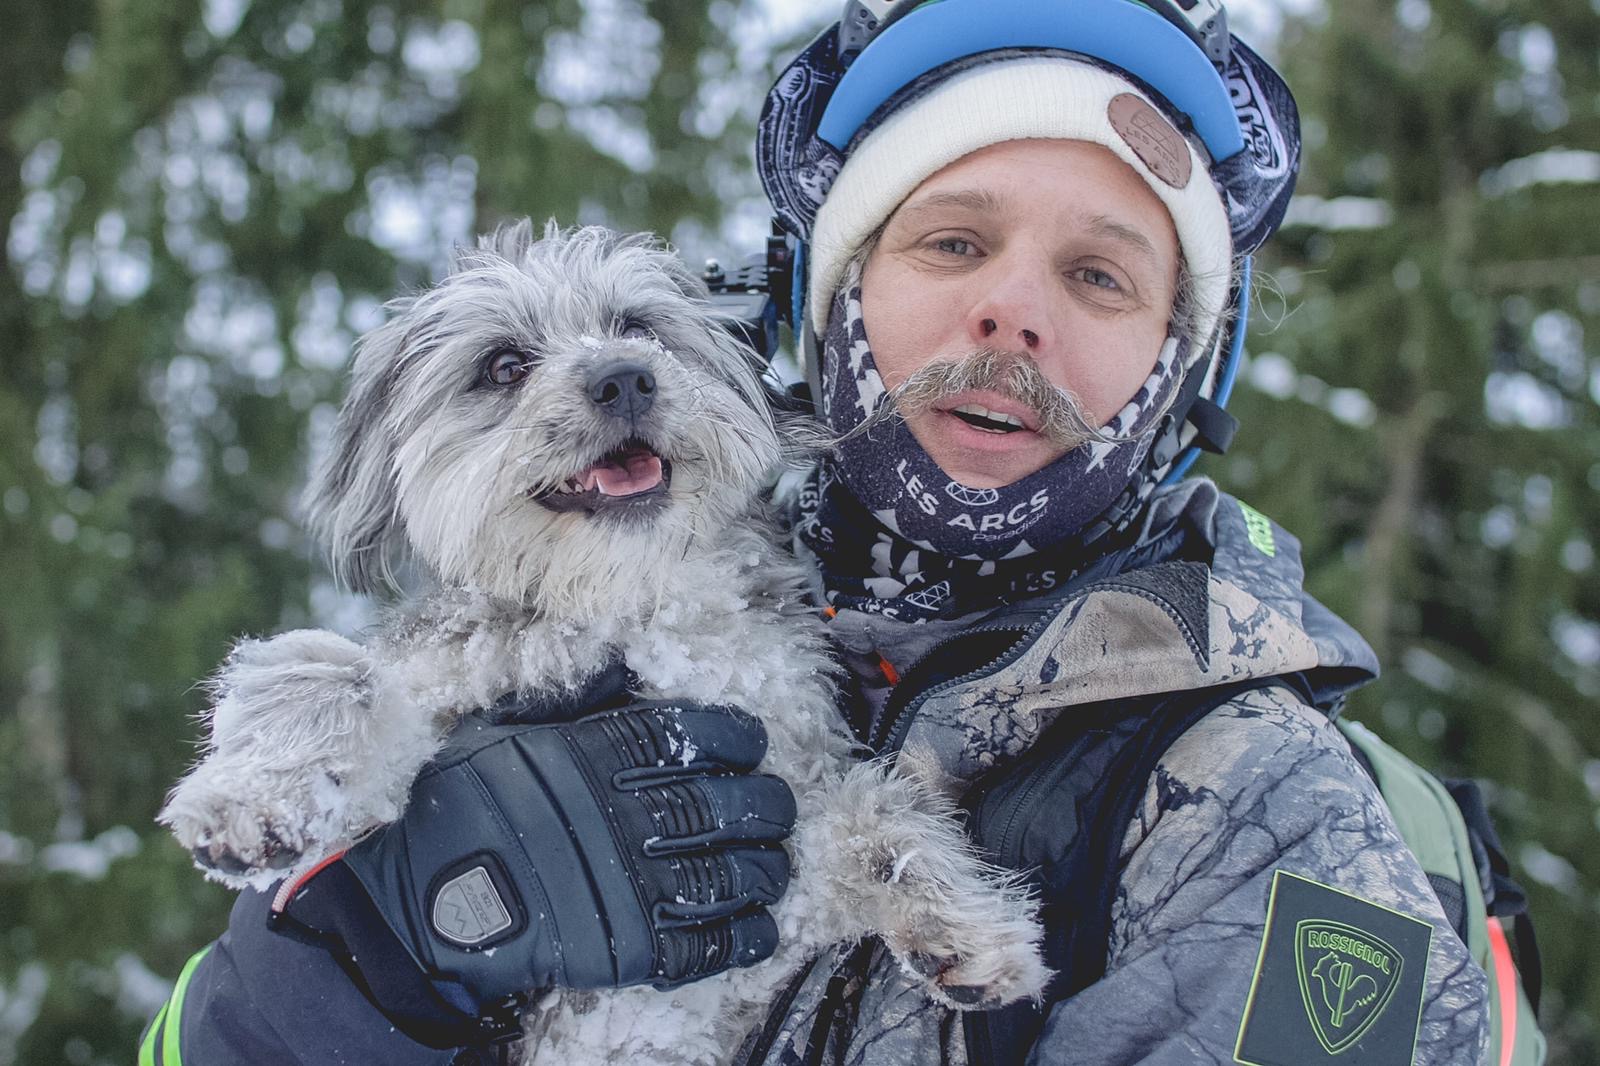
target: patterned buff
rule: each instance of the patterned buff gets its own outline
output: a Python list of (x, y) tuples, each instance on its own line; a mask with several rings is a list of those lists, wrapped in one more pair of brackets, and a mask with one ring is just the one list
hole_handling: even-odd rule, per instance
[[(892, 419), (844, 442), (814, 473), (801, 494), (799, 536), (819, 558), (832, 604), (910, 621), (963, 614), (1057, 587), (1090, 560), (1069, 560), (1074, 537), (1102, 514), (1137, 476), (1152, 439), (1155, 420), (1182, 376), (1173, 370), (1187, 360), (1189, 343), (1169, 336), (1147, 381), (1105, 428), (1117, 439), (1109, 443), (1087, 442), (1020, 481), (1001, 488), (974, 489), (952, 480), (923, 449), (902, 419)], [(838, 435), (852, 431), (888, 399), (861, 321), (860, 263), (853, 263), (834, 301), (822, 347), (821, 419)]]

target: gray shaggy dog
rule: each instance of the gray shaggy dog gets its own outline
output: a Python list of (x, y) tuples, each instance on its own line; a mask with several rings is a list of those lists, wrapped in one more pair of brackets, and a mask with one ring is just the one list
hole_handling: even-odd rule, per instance
[(763, 770), (784, 777), (798, 798), (790, 890), (774, 911), (782, 940), (774, 960), (667, 991), (555, 992), (525, 1014), (524, 1062), (723, 1062), (794, 969), (825, 946), (877, 933), (932, 996), (948, 1003), (978, 990), (984, 1007), (1040, 993), (1046, 981), (1033, 903), (1014, 881), (976, 859), (926, 763), (903, 755), (896, 767), (861, 761), (837, 707), (820, 619), (807, 600), (808, 574), (784, 550), (763, 493), (787, 448), (750, 355), (713, 315), (699, 280), (661, 243), (594, 227), (536, 232), (524, 221), (457, 253), (450, 275), (432, 290), (392, 302), (388, 322), (360, 339), (330, 458), (308, 492), (311, 527), (330, 547), (338, 576), (362, 592), (394, 587), (392, 569), (404, 559), (431, 582), (358, 642), (313, 629), (239, 643), (214, 679), (205, 756), (174, 788), (160, 818), (217, 881), (261, 886), (300, 871), (402, 813), (412, 781), (462, 715), (512, 692), (533, 696), (574, 691), (618, 653), (641, 682), (637, 695), (736, 705), (762, 717), (770, 738)]

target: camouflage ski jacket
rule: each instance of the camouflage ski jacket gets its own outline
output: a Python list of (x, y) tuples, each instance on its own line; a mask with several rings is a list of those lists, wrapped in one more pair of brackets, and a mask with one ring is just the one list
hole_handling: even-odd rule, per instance
[[(1409, 1063), (1458, 1066), (1482, 1061), (1488, 1033), (1486, 979), (1458, 939), (1374, 786), (1330, 721), (1349, 691), (1376, 675), (1375, 656), (1354, 631), (1304, 592), (1298, 542), (1271, 521), (1199, 479), (1163, 491), (1150, 510), (1130, 566), (981, 622), (1005, 630), (1009, 612), (1022, 635), (982, 668), (924, 686), (925, 669), (912, 666), (873, 727), (888, 746), (921, 745), (962, 783), (992, 782), (1073, 733), (1074, 717), (1112, 701), (1151, 696), (1149, 705), (1255, 679), (1284, 681), (1238, 690), (1176, 737), (1135, 792), (1111, 869), (1097, 872), (1112, 886), (1103, 962), (1092, 981), (1044, 1007), (1020, 1053), (1037, 1066), (1222, 1063)], [(973, 1022), (926, 999), (880, 947), (836, 948), (793, 982), (743, 1052), (747, 1064), (961, 1064), (1005, 1061)], [(1062, 794), (1061, 781), (1045, 778), (1044, 787), (1020, 789), (1036, 818), (1071, 820), (1085, 797)], [(1074, 888), (1046, 885), (1047, 915), (1071, 913)], [(881, 653), (894, 660), (892, 623), (876, 623)], [(923, 661), (960, 657), (946, 640)]]
[[(1470, 1064), (1480, 1062), (1487, 1036), (1485, 979), (1457, 940), (1380, 799), (1327, 717), (1349, 689), (1374, 675), (1373, 655), (1359, 637), (1301, 590), (1298, 546), (1283, 531), (1200, 480), (1158, 496), (1130, 564), (1009, 614), (1024, 630), (992, 668), (921, 690), (910, 672), (885, 710), (896, 713), (892, 741), (925, 745), (965, 781), (994, 780), (1056, 742), (1056, 727), (1103, 701), (1165, 693), (1191, 693), (1252, 679), (1287, 678), (1307, 699), (1271, 686), (1234, 695), (1172, 743), (1144, 784), (1107, 878), (1116, 886), (1102, 974), (1071, 996), (1048, 1004), (1028, 1061), (1039, 1064), (1372, 1063)], [(325, 953), (266, 931), (266, 894), (242, 893), (226, 935), (196, 956), (141, 1042), (139, 1062), (437, 1064), (480, 1058), (422, 1048), (395, 1032)], [(980, 1041), (969, 1057), (966, 1020), (928, 1002), (871, 943), (826, 954), (790, 986), (745, 1049), (745, 1060), (762, 1063), (959, 1064), (998, 1061)], [(1048, 816), (1061, 799), (1044, 788), (1031, 801)], [(1374, 1045), (1376, 1035), (1409, 1026), (1411, 1037)], [(981, 634), (957, 636), (970, 649)]]

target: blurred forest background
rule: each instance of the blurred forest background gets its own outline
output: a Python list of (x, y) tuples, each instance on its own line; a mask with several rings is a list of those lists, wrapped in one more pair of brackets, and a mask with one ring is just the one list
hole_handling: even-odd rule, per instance
[[(436, 277), (450, 245), (510, 215), (606, 222), (668, 233), (691, 260), (758, 250), (767, 220), (750, 167), (753, 123), (776, 63), (837, 14), (835, 0), (171, 0), (9, 0), (0, 48), (0, 214), (7, 240), (0, 286), (0, 1064), (122, 1063), (186, 957), (223, 928), (229, 901), (151, 821), (165, 789), (193, 757), (202, 678), (237, 634), (358, 621), (363, 606), (335, 590), (300, 531), (294, 499), (332, 419), (352, 338), (378, 322), (386, 296)], [(1600, 11), (1593, 0), (1238, 1), (1233, 23), (1281, 63), (1303, 106), (1308, 148), (1300, 195), (1265, 265), (1276, 285), (1262, 296), (1235, 409), (1244, 425), (1232, 455), (1198, 467), (1301, 535), (1315, 593), (1355, 622), (1380, 650), (1389, 671), (1351, 710), (1425, 765), (1489, 780), (1490, 800), (1545, 937), (1545, 1021), (1556, 1062), (1600, 1062), (1600, 566)]]

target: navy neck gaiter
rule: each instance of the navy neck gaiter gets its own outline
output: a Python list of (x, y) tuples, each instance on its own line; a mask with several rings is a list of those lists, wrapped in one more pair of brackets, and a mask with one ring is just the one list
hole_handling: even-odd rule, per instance
[[(1077, 548), (1079, 535), (1112, 504), (1138, 475), (1152, 440), (1155, 423), (1180, 379), (1189, 344), (1169, 335), (1147, 380), (1105, 428), (1114, 440), (1086, 442), (1010, 486), (977, 489), (957, 483), (926, 453), (902, 419), (892, 418), (846, 440), (819, 467), (801, 494), (800, 538), (819, 558), (831, 603), (911, 621), (962, 614), (1051, 589), (1091, 562)], [(860, 266), (853, 263), (834, 301), (821, 350), (820, 418), (837, 435), (854, 430), (889, 399), (871, 352), (861, 313)]]

